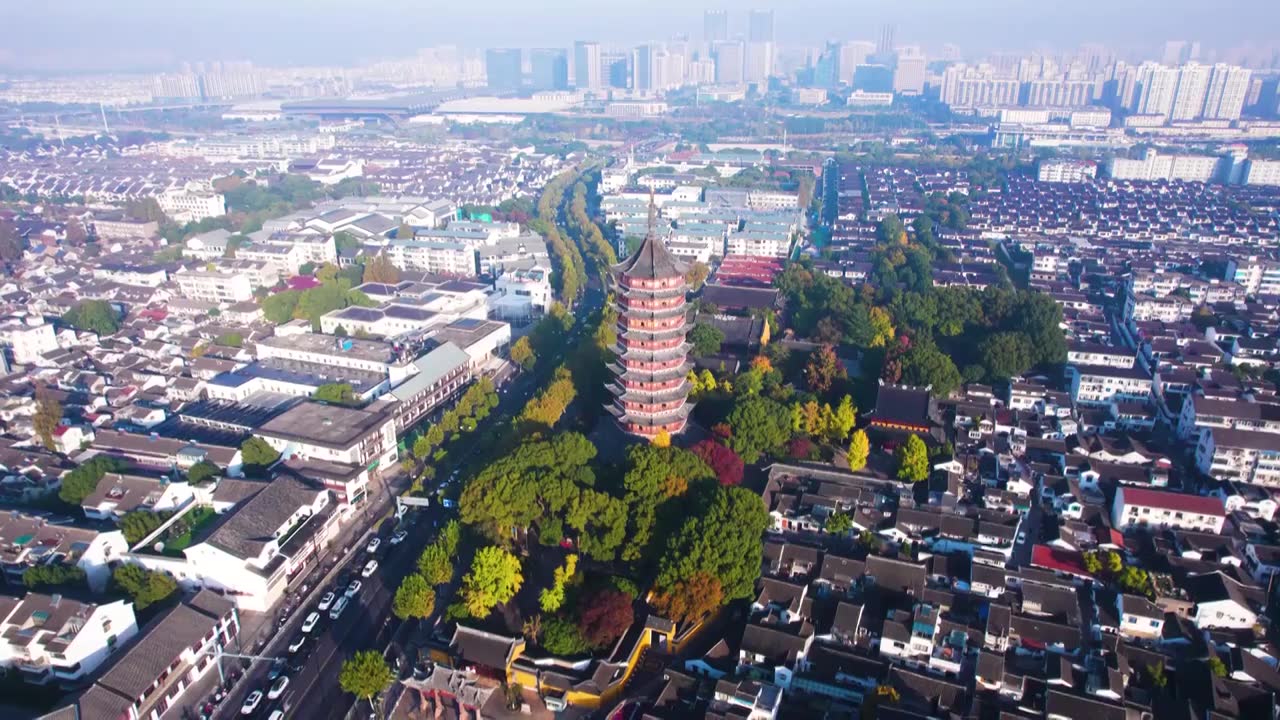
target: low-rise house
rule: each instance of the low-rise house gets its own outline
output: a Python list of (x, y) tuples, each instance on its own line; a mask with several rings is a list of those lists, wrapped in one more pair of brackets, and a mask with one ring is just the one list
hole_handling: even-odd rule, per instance
[(1114, 527), (1122, 531), (1132, 527), (1163, 528), (1176, 528), (1221, 533), (1225, 522), (1225, 513), (1221, 501), (1215, 498), (1133, 487), (1124, 486), (1117, 488), (1112, 507), (1111, 519)]
[(0, 602), (0, 666), (17, 670), (25, 681), (37, 684), (71, 684), (93, 675), (99, 666), (136, 634), (138, 630), (132, 604), (120, 599), (100, 604), (81, 602), (61, 595), (30, 592), (19, 600), (7, 598)]

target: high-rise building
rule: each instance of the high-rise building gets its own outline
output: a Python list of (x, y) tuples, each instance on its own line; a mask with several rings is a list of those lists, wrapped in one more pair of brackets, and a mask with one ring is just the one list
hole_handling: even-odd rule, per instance
[(645, 44), (636, 47), (632, 53), (632, 67), (634, 76), (631, 88), (640, 92), (649, 92), (657, 89), (655, 82), (655, 49), (652, 45)]
[(724, 85), (739, 85), (743, 83), (744, 58), (743, 43), (739, 41), (716, 42), (712, 47), (712, 52), (716, 66), (716, 83)]
[(680, 433), (685, 427), (693, 405), (688, 400), (690, 389), (687, 376), (691, 366), (687, 358), (691, 347), (687, 340), (685, 267), (672, 255), (656, 232), (656, 209), (651, 199), (648, 231), (638, 250), (631, 256), (611, 268), (618, 320), (616, 345), (612, 349), (617, 357), (617, 362), (609, 365), (614, 380), (607, 386), (614, 399), (607, 407), (624, 431), (645, 437), (655, 437), (659, 432)]
[(854, 41), (845, 43), (839, 47), (838, 56), (838, 63), (837, 82), (852, 86), (857, 66), (868, 63), (870, 56), (875, 52), (876, 44), (866, 41)]
[(594, 91), (599, 91), (603, 87), (602, 74), (601, 49), (599, 44), (595, 42), (577, 41), (574, 47), (574, 83), (577, 88)]
[(486, 53), (486, 72), (487, 84), (490, 89), (504, 91), (510, 91), (519, 89), (522, 81), (522, 51), (518, 48), (509, 48), (505, 49), (489, 49)]
[(726, 41), (729, 37), (728, 28), (728, 16), (727, 11), (721, 10), (706, 10), (704, 16), (704, 41), (709, 44)]
[(762, 84), (767, 82), (768, 78), (773, 75), (774, 67), (774, 43), (770, 41), (754, 41), (748, 43), (746, 47), (746, 56), (744, 66), (744, 77), (746, 82)]
[(1137, 114), (1169, 116), (1172, 110), (1175, 92), (1179, 76), (1178, 70), (1156, 63), (1144, 62), (1137, 69), (1134, 110)]
[(1171, 66), (1178, 66), (1193, 60), (1198, 60), (1200, 55), (1200, 45), (1199, 41), (1175, 40), (1165, 41), (1162, 57), (1162, 63)]
[(563, 90), (568, 89), (568, 59), (566, 50), (558, 48), (538, 48), (530, 51), (531, 73), (532, 88), (536, 90)]
[(828, 42), (818, 57), (814, 67), (813, 84), (817, 87), (832, 89), (836, 88), (841, 82), (852, 83), (853, 74), (852, 69), (850, 69), (847, 80), (843, 80), (844, 63), (842, 46), (835, 42)]
[(895, 39), (896, 27), (892, 24), (885, 24), (882, 28), (876, 52), (880, 54), (888, 54), (893, 52), (895, 45)]
[(1171, 121), (1180, 121), (1193, 120), (1199, 117), (1203, 111), (1211, 73), (1211, 67), (1194, 62), (1188, 62), (1179, 68), (1170, 117)]
[(748, 41), (753, 43), (760, 42), (766, 42), (771, 43), (775, 41), (774, 30), (774, 12), (770, 10), (752, 10), (749, 15), (748, 32)]
[(1252, 79), (1251, 69), (1223, 64), (1215, 64), (1212, 70), (1203, 110), (1204, 119), (1227, 120), (1236, 120), (1240, 117), (1250, 90)]
[(619, 89), (627, 89), (631, 87), (631, 54), (611, 53), (602, 56), (602, 79), (606, 80), (609, 87)]
[(916, 48), (904, 48), (897, 55), (896, 61), (893, 73), (893, 91), (900, 94), (917, 95), (923, 92), (926, 67), (926, 57)]

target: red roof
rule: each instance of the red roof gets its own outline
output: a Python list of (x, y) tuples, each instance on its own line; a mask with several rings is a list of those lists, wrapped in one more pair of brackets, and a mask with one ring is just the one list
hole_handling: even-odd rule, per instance
[(1125, 505), (1131, 505), (1156, 508), (1178, 512), (1187, 512), (1222, 517), (1226, 517), (1222, 502), (1218, 499), (1182, 493), (1152, 490), (1134, 487), (1124, 487), (1117, 491), (1122, 492)]
[(306, 275), (298, 275), (290, 277), (287, 281), (287, 285), (289, 289), (296, 290), (305, 290), (317, 287), (322, 283), (314, 277)]
[(1046, 545), (1037, 544), (1033, 546), (1031, 561), (1033, 566), (1057, 572), (1065, 573), (1085, 578), (1093, 577), (1083, 566), (1081, 553), (1051, 547)]

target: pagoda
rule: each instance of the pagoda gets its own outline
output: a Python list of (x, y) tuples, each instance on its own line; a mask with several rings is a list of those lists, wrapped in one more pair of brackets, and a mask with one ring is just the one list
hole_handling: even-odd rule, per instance
[(656, 207), (651, 197), (647, 234), (634, 254), (611, 268), (617, 315), (618, 342), (612, 347), (618, 361), (607, 366), (614, 377), (608, 388), (614, 398), (607, 408), (625, 432), (651, 438), (663, 431), (674, 435), (685, 428), (692, 405), (688, 400), (691, 387), (686, 377), (692, 367), (687, 358), (691, 347), (687, 341), (686, 300), (687, 285), (684, 265), (673, 256), (655, 233)]

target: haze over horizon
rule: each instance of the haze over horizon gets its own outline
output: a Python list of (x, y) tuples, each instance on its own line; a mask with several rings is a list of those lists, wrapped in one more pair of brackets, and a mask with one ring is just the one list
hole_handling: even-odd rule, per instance
[[(607, 8), (581, 0), (556, 0), (536, 5), (509, 0), (432, 7), (410, 0), (370, 0), (355, 8), (337, 0), (227, 0), (179, 9), (162, 0), (119, 0), (113, 3), (69, 0), (45, 4), (8, 3), (0, 12), (0, 26), (24, 29), (9, 36), (0, 51), (0, 70), (18, 73), (165, 71), (185, 61), (248, 60), (263, 66), (347, 65), (407, 55), (422, 47), (453, 44), (470, 48), (565, 46), (580, 38), (622, 44), (666, 39), (682, 34), (696, 40), (701, 38), (703, 10), (728, 9), (731, 34), (745, 33), (746, 13), (753, 8), (770, 9), (769, 2), (722, 2), (703, 5), (664, 0)], [(1160, 3), (1084, 0), (1067, 4), (1031, 3), (1020, 0), (857, 0), (848, 4), (827, 0), (792, 0), (773, 4), (779, 45), (813, 45), (828, 39), (875, 39), (884, 23), (897, 25), (896, 42), (934, 47), (951, 42), (967, 53), (1001, 50), (1071, 49), (1083, 43), (1098, 43), (1118, 52), (1153, 52), (1167, 39), (1201, 40), (1206, 50), (1274, 43), (1274, 29), (1280, 25), (1280, 1), (1242, 0), (1212, 3), (1196, 0), (1169, 0)]]

